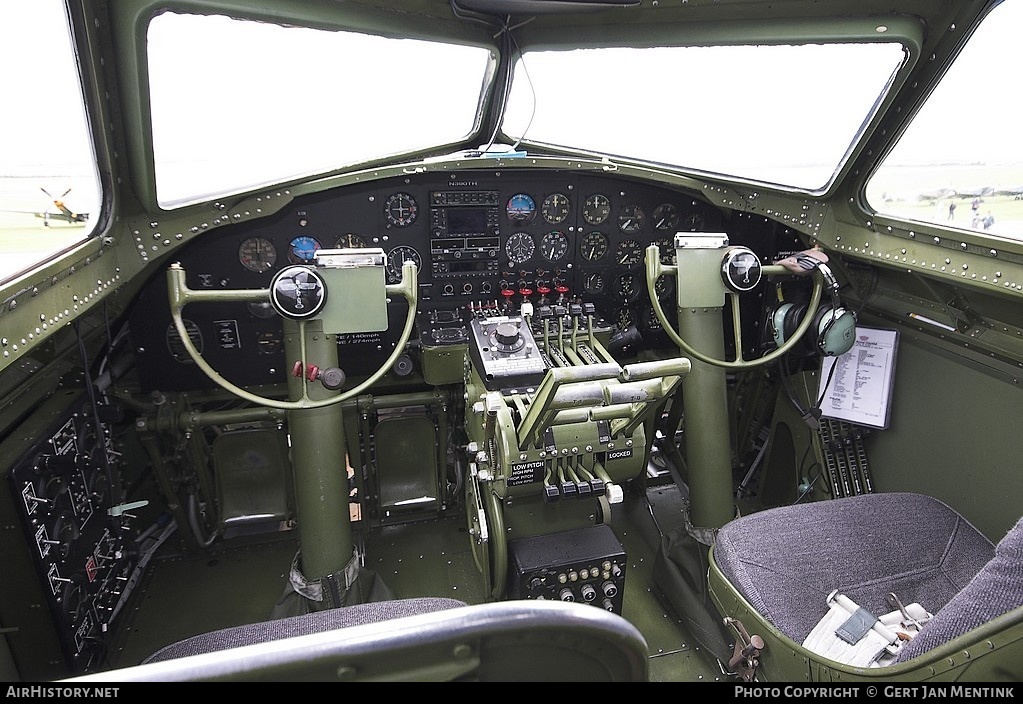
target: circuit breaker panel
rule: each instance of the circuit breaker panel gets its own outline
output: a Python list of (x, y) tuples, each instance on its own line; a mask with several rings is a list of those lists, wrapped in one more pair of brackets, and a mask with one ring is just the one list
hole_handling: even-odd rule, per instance
[(15, 663), (39, 662), (39, 650), (47, 652), (50, 669), (46, 672), (21, 672), (23, 678), (39, 679), (89, 671), (103, 660), (111, 628), (133, 584), (138, 555), (130, 506), (121, 500), (119, 474), (106, 426), (82, 391), (58, 392), (29, 416), (16, 433), (0, 444), (0, 456), (15, 462), (5, 467), (9, 492), (0, 498), (0, 513), (4, 526), (2, 547), (6, 562), (32, 562), (35, 570), (12, 569), (10, 574), (37, 575), (34, 582), (24, 580), (5, 584), (13, 598), (5, 598), (0, 620)]

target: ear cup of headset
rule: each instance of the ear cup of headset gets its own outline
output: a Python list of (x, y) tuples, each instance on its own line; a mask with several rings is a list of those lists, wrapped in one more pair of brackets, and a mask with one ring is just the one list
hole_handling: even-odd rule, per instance
[[(789, 340), (797, 328), (807, 309), (807, 303), (783, 303), (776, 307), (772, 314), (772, 332), (776, 346), (780, 347)], [(812, 341), (808, 344), (807, 339), (807, 334), (789, 352), (800, 356), (807, 356), (813, 353), (814, 345)]]
[(840, 356), (851, 349), (855, 341), (856, 318), (855, 313), (840, 306), (835, 308), (829, 305), (820, 308), (815, 318), (815, 323), (812, 330), (817, 330), (816, 346), (820, 353), (826, 356)]
[[(801, 356), (807, 356), (818, 353), (827, 356), (838, 356), (851, 349), (855, 339), (855, 314), (840, 306), (834, 309), (830, 304), (817, 308), (809, 329), (791, 352)], [(771, 317), (772, 332), (775, 344), (779, 347), (792, 336), (806, 312), (807, 303), (782, 303), (773, 310)]]

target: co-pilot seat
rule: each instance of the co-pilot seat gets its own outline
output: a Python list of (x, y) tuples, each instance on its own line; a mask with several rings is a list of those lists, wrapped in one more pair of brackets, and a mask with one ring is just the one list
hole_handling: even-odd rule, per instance
[[(880, 493), (774, 508), (735, 519), (721, 528), (711, 552), (709, 584), (712, 599), (737, 639), (732, 663), (745, 679), (763, 681), (1020, 680), (1023, 676), (1023, 518), (995, 545), (953, 509), (932, 497), (910, 493)], [(828, 611), (828, 597), (836, 590), (871, 615), (871, 619), (915, 603), (933, 615), (908, 642), (902, 642), (890, 665), (853, 667), (804, 648), (803, 642)]]

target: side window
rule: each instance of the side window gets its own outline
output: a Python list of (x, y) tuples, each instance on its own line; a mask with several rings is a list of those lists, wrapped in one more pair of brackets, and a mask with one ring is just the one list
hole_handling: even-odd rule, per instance
[(5, 97), (0, 116), (0, 258), (0, 283), (51, 259), (91, 235), (100, 202), (99, 182), (94, 149), (88, 127), (79, 72), (63, 0), (34, 0), (30, 2), (7, 2), (0, 4), (0, 63), (8, 68), (0, 74), (0, 93)]
[(1023, 103), (1012, 79), (1015, 68), (1023, 62), (1023, 46), (1018, 39), (1023, 28), (1023, 2), (1006, 2), (994, 8), (973, 36), (868, 184), (866, 194), (869, 205), (880, 214), (1023, 241), (1023, 140), (1018, 136), (1023, 115)]

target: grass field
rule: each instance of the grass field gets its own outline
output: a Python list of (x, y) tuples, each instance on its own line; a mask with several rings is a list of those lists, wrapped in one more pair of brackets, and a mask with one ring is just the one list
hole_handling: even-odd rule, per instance
[[(1023, 165), (938, 165), (925, 167), (888, 167), (875, 176), (867, 190), (868, 199), (873, 206), (884, 214), (959, 228), (987, 232), (994, 235), (1023, 240)], [(982, 219), (989, 214), (995, 219), (986, 231)], [(955, 204), (954, 217), (949, 219), (949, 204)], [(979, 198), (976, 214), (972, 207), (975, 198)]]

